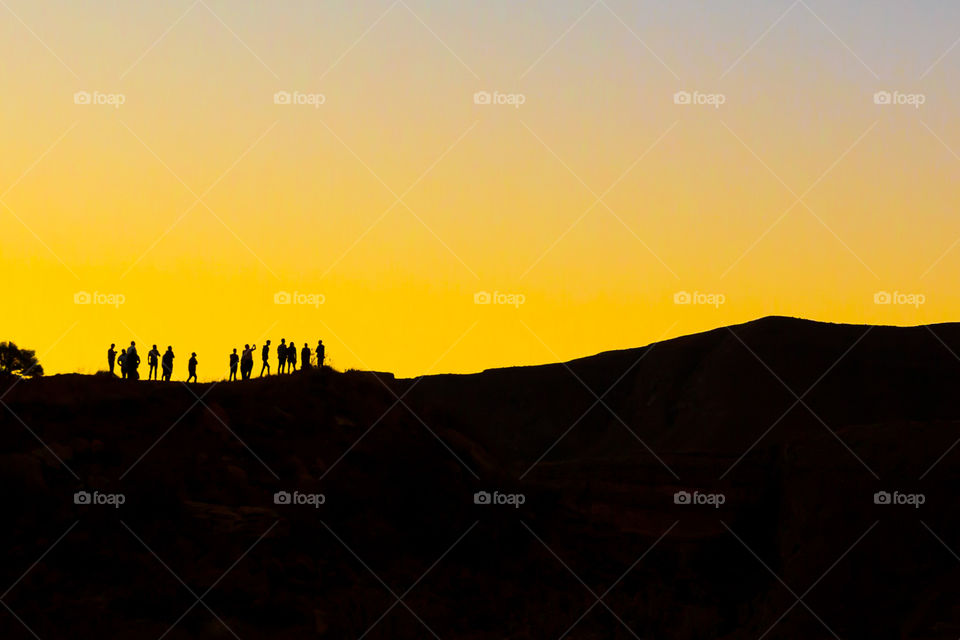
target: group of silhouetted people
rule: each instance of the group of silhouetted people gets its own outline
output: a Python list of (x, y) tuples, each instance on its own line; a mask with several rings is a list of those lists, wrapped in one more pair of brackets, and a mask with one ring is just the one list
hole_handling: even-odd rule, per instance
[[(139, 367), (141, 360), (137, 352), (135, 341), (131, 341), (129, 348), (117, 351), (114, 344), (110, 345), (107, 354), (109, 372), (116, 376), (115, 367), (119, 365), (122, 379), (140, 380)], [(175, 357), (172, 347), (168, 346), (166, 352), (161, 356), (156, 344), (148, 353), (147, 358), (149, 369), (148, 380), (157, 380), (159, 366), (163, 381), (170, 381), (173, 373), (173, 361)], [(197, 381), (196, 373), (198, 361), (195, 351), (188, 362), (189, 381)]]
[[(235, 348), (229, 358), (230, 373), (229, 380), (237, 380), (237, 372), (239, 367), (241, 379), (246, 380), (251, 378), (254, 365), (254, 354), (257, 349), (256, 345), (245, 344), (242, 353), (238, 354)], [(278, 361), (278, 374), (291, 373), (297, 370), (298, 354), (297, 348), (293, 342), (287, 344), (284, 338), (276, 350)], [(307, 370), (311, 368), (311, 358), (315, 352), (316, 358), (316, 366), (321, 369), (324, 365), (325, 349), (321, 339), (313, 351), (305, 342), (303, 347), (299, 352), (300, 370)], [(260, 378), (271, 373), (270, 360), (269, 362), (271, 341), (267, 340), (261, 350), (261, 356), (262, 364)]]
[[(107, 355), (110, 374), (116, 375), (115, 366), (119, 365), (122, 379), (140, 380), (139, 367), (141, 360), (137, 352), (135, 341), (131, 341), (129, 348), (117, 351), (114, 344), (110, 345)], [(172, 376), (174, 355), (172, 347), (168, 346), (162, 357), (155, 344), (147, 355), (149, 369), (148, 380), (157, 380), (159, 365), (163, 381), (170, 381)], [(230, 381), (237, 380), (238, 367), (243, 380), (250, 379), (252, 375), (256, 345), (245, 344), (242, 355), (235, 348), (229, 357)], [(283, 338), (277, 348), (278, 365), (278, 373), (291, 373), (297, 370), (298, 352), (294, 342), (287, 344)], [(325, 359), (325, 348), (321, 339), (313, 352), (306, 342), (299, 352), (300, 370), (307, 370), (311, 368), (311, 358), (315, 352), (317, 368), (323, 368)], [(269, 360), (271, 340), (267, 340), (261, 351), (262, 365), (260, 377), (271, 372)], [(188, 363), (188, 375), (187, 382), (197, 382), (197, 355), (194, 351)]]

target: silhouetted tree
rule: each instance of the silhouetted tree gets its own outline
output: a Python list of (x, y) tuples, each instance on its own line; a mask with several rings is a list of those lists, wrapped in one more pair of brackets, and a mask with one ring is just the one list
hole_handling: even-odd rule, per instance
[(43, 369), (38, 360), (34, 350), (20, 349), (12, 342), (0, 342), (0, 374), (11, 374), (26, 377), (38, 377), (43, 375)]

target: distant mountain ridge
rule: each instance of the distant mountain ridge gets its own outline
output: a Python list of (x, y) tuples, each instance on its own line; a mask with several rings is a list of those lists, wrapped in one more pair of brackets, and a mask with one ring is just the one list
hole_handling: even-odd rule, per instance
[[(804, 403), (834, 430), (856, 425), (880, 424), (895, 421), (960, 419), (960, 357), (960, 323), (906, 328), (831, 324), (781, 317), (768, 318), (665, 341), (641, 348), (607, 352), (559, 364), (489, 370), (479, 374), (428, 376), (415, 385), (413, 394), (439, 404), (457, 418), (457, 428), (473, 438), (529, 456), (538, 455), (575, 420), (581, 420), (554, 452), (557, 456), (583, 457), (583, 452), (615, 457), (629, 442), (615, 435), (626, 433), (619, 419), (632, 426), (654, 450), (669, 452), (709, 451), (739, 455), (779, 419), (764, 441), (771, 443), (782, 442), (813, 424), (822, 431), (821, 422), (803, 408)], [(594, 402), (601, 396), (613, 412)], [(804, 400), (784, 416), (799, 396)]]

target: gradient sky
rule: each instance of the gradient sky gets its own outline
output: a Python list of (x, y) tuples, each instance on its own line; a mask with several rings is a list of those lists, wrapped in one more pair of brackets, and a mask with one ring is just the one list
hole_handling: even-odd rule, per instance
[[(307, 2), (176, 1), (155, 3), (1, 0), (0, 10), (0, 264), (4, 338), (37, 350), (48, 373), (102, 370), (108, 344), (174, 345), (180, 378), (191, 350), (199, 352), (201, 380), (222, 378), (230, 349), (246, 342), (324, 340), (333, 366), (389, 370), (405, 376), (564, 360), (775, 314), (838, 322), (916, 324), (960, 319), (956, 272), (960, 264), (960, 135), (958, 90), (960, 5), (951, 2), (629, 1), (442, 2), (438, 0)], [(722, 107), (674, 104), (678, 90), (724, 94)], [(324, 94), (323, 106), (274, 104), (276, 91)], [(878, 90), (924, 95), (923, 106), (874, 104)], [(76, 91), (123, 94), (123, 106), (74, 104)], [(524, 105), (476, 105), (477, 91), (523, 94)], [(523, 294), (523, 305), (476, 305), (478, 291)], [(677, 305), (678, 291), (723, 294), (723, 305)], [(323, 305), (277, 305), (279, 291), (323, 294)], [(77, 292), (123, 295), (122, 306), (75, 304)], [(874, 303), (880, 291), (921, 294), (923, 305)]]

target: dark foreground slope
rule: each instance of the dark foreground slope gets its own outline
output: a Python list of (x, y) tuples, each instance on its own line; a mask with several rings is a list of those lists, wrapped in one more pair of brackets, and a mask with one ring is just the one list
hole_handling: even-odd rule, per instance
[[(242, 383), (207, 385), (128, 383), (96, 377), (64, 376), (18, 383), (3, 396), (0, 411), (0, 474), (4, 490), (1, 637), (245, 638), (759, 638), (960, 638), (960, 526), (957, 522), (960, 416), (960, 324), (913, 328), (869, 328), (770, 318), (753, 323), (562, 364), (409, 380), (327, 371)], [(74, 504), (76, 491), (124, 496), (123, 506)], [(324, 505), (275, 504), (275, 492), (324, 495)], [(477, 491), (522, 496), (523, 505), (473, 503)], [(875, 504), (876, 491), (923, 505)], [(675, 492), (682, 492), (723, 505), (675, 503)]]

